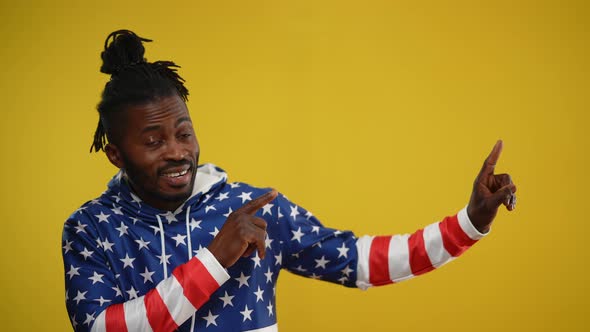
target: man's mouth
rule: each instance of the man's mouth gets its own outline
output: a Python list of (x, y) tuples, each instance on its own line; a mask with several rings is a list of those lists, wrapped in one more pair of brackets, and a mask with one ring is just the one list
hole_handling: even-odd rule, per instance
[(165, 181), (169, 185), (174, 187), (186, 185), (190, 183), (191, 177), (190, 173), (192, 169), (192, 165), (186, 164), (185, 165), (174, 167), (169, 168), (161, 172), (160, 174)]
[(187, 174), (190, 168), (190, 167), (186, 169), (179, 172), (175, 172), (163, 173), (162, 175), (166, 177), (173, 178), (179, 177), (184, 175)]

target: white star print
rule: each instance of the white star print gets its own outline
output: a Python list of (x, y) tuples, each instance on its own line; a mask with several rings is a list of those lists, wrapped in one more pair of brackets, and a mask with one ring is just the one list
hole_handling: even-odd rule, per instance
[(116, 228), (119, 232), (119, 237), (122, 237), (124, 235), (128, 235), (127, 229), (128, 231), (128, 226), (124, 225), (123, 221), (122, 223), (121, 221), (121, 226)]
[(319, 232), (320, 228), (319, 226), (312, 226), (312, 232), (314, 232), (318, 234), (319, 236)]
[(115, 199), (117, 204), (121, 199), (119, 194), (116, 195), (112, 195), (111, 197)]
[(343, 232), (339, 230), (335, 230), (337, 231), (334, 231), (334, 236), (337, 236), (343, 233)]
[(254, 257), (250, 258), (254, 261), (254, 267), (255, 269), (257, 265), (258, 266), (261, 267), (260, 260), (261, 260), (259, 256), (258, 257), (258, 252), (256, 252)]
[(158, 257), (160, 261), (160, 264), (164, 264), (164, 260), (166, 264), (170, 264), (169, 259), (172, 256), (170, 255), (165, 255), (165, 257), (164, 257), (161, 255), (156, 255), (156, 257)]
[(344, 268), (346, 269), (341, 270), (342, 274), (348, 276), (349, 276), (349, 273), (355, 271), (351, 269), (350, 269), (348, 265)]
[(64, 254), (66, 254), (70, 251), (72, 250), (71, 243), (72, 245), (73, 241), (69, 241), (65, 240), (66, 243), (65, 244), (63, 247), (64, 251), (65, 250)]
[(235, 183), (231, 183), (228, 185), (230, 185), (232, 189), (237, 188), (240, 186), (239, 183), (233, 182)]
[(279, 219), (283, 217), (283, 216), (280, 210), (280, 207), (278, 207), (277, 210), (277, 215), (278, 215), (277, 219)]
[(305, 234), (301, 232), (301, 227), (299, 227), (297, 231), (291, 231), (293, 234), (292, 241), (299, 241), (297, 242), (301, 243), (301, 237)]
[(110, 243), (107, 238), (106, 240), (105, 238), (105, 240), (106, 241), (102, 242), (102, 246), (103, 246), (105, 253), (107, 250), (111, 250), (109, 251), (113, 252), (112, 248), (114, 245), (114, 243)]
[(120, 296), (122, 297), (122, 293), (118, 286), (114, 287), (110, 287), (116, 292), (115, 297)]
[(78, 324), (76, 320), (75, 319), (75, 315), (73, 315), (70, 317), (72, 324), (72, 325), (75, 330)]
[(261, 290), (260, 287), (259, 285), (256, 292), (253, 293), (256, 295), (256, 304), (259, 301), (263, 301), (263, 296), (264, 290)]
[(326, 269), (326, 264), (330, 262), (330, 261), (325, 259), (325, 256), (323, 256), (318, 260), (319, 259), (315, 259), (316, 264), (315, 268), (321, 267), (322, 268)]
[(96, 282), (104, 283), (104, 281), (102, 279), (104, 275), (105, 274), (98, 274), (95, 270), (94, 272), (92, 272), (95, 274), (87, 279), (94, 281), (92, 282), (93, 286)]
[(125, 292), (128, 293), (129, 297), (129, 299), (134, 299), (138, 297), (137, 289), (136, 291), (133, 286), (127, 291)]
[(268, 269), (266, 273), (263, 274), (266, 276), (266, 283), (271, 283), (272, 281), (273, 272), (271, 270), (269, 266)]
[(219, 299), (223, 301), (223, 307), (226, 307), (224, 306), (229, 305), (233, 307), (232, 298), (233, 300), (234, 296), (229, 296), (227, 292), (228, 291), (225, 291), (225, 295), (223, 297), (219, 297)]
[(109, 299), (104, 299), (101, 295), (99, 299), (95, 299), (95, 301), (99, 301), (100, 302), (100, 306), (101, 306), (106, 302), (111, 302), (111, 300)]
[(88, 251), (86, 247), (83, 248), (85, 249), (81, 252), (80, 253), (83, 257), (84, 255), (84, 259), (85, 261), (88, 257), (92, 256), (93, 252), (94, 251)]
[(215, 199), (221, 202), (222, 201), (229, 198), (229, 193), (225, 192), (227, 193), (220, 193)]
[(138, 205), (141, 209), (141, 204), (142, 200), (139, 197), (132, 193), (130, 193), (132, 198), (132, 202), (138, 204)]
[(70, 280), (76, 275), (80, 275), (78, 271), (80, 268), (81, 267), (75, 268), (72, 264), (70, 268), (70, 270), (65, 274), (69, 275), (70, 279)]
[(217, 227), (214, 227), (214, 231), (213, 232), (209, 232), (209, 235), (210, 233), (213, 237), (217, 236), (218, 232), (219, 234), (219, 231)]
[(242, 273), (244, 272), (240, 272), (240, 274), (241, 274), (239, 278), (233, 278), (239, 282), (239, 287), (237, 288), (240, 288), (245, 285), (247, 287), (249, 287), (248, 278), (249, 280), (250, 276), (246, 276)]
[(279, 254), (274, 256), (276, 261), (275, 264), (276, 265), (282, 265), (282, 255), (280, 252)]
[(188, 236), (184, 235), (178, 234), (174, 237), (172, 237), (176, 242), (176, 247), (177, 247), (181, 244), (185, 245), (186, 247), (185, 238)]
[(108, 217), (111, 215), (105, 214), (101, 211), (99, 215), (96, 215), (94, 216), (98, 218), (98, 223), (104, 222), (109, 223)]
[(345, 276), (342, 277), (337, 280), (342, 284), (343, 284), (349, 279)]
[(268, 214), (272, 216), (271, 208), (275, 205), (273, 204), (267, 203), (269, 204), (264, 205), (263, 208), (263, 212), (262, 214), (263, 216), (268, 213)]
[(72, 300), (76, 301), (77, 306), (81, 300), (86, 300), (85, 295), (87, 292), (88, 291), (80, 292), (78, 289), (76, 297)]
[(93, 315), (88, 315), (90, 314), (86, 313), (86, 320), (82, 323), (87, 325), (90, 326), (90, 323), (95, 319)]
[(213, 325), (217, 326), (216, 322), (216, 318), (220, 315), (212, 315), (212, 313), (210, 309), (207, 317), (202, 317), (202, 318), (207, 321), (206, 327), (207, 327), (212, 324)]
[(243, 192), (242, 193), (242, 194), (236, 197), (243, 199), (242, 200), (242, 204), (248, 201), (253, 199), (249, 196), (251, 196), (252, 192), (247, 192), (249, 193)]
[(307, 211), (305, 215), (306, 219), (310, 219), (313, 215), (310, 211)]
[(82, 225), (80, 221), (78, 221), (78, 226), (75, 226), (76, 232), (76, 234), (80, 232), (86, 233), (85, 228), (89, 225), (83, 224)]
[(149, 281), (153, 283), (152, 276), (155, 272), (150, 272), (146, 266), (145, 268), (145, 272), (143, 273), (139, 273), (144, 279), (144, 283), (147, 283)]
[(226, 217), (226, 218), (229, 217), (229, 216), (233, 211), (231, 207), (230, 207), (227, 213), (222, 215)]
[(269, 237), (267, 233), (265, 241), (265, 247), (267, 248), (271, 248), (271, 244), (274, 240)]
[(123, 212), (121, 211), (122, 207), (113, 205), (113, 208), (110, 210), (114, 213), (118, 215), (123, 215)]
[(343, 257), (347, 258), (347, 253), (350, 249), (347, 247), (346, 247), (344, 242), (343, 242), (341, 247), (337, 248), (335, 249), (337, 249), (339, 253), (338, 258)]
[(309, 277), (312, 279), (321, 279), (321, 276), (319, 275), (314, 274), (316, 273), (311, 273), (313, 274)]
[(195, 219), (191, 218), (190, 227), (192, 232), (195, 228), (201, 229), (200, 223), (201, 225), (202, 220), (200, 220), (196, 221)]
[(251, 315), (251, 314), (253, 311), (254, 310), (249, 310), (247, 305), (246, 304), (244, 311), (240, 311), (240, 312), (243, 316), (243, 322), (245, 322), (247, 320), (252, 320)]
[(161, 231), (159, 227), (157, 226), (150, 226), (150, 229), (151, 227), (154, 231), (154, 235), (155, 235)]
[(165, 217), (169, 225), (170, 224), (173, 222), (177, 221), (176, 217), (175, 216), (171, 211), (167, 211), (164, 215), (161, 216)]
[(269, 312), (269, 317), (273, 315), (273, 308), (272, 301), (270, 301), (268, 306), (266, 307)]
[(123, 293), (121, 293), (121, 289), (120, 291), (119, 286), (115, 287), (111, 287), (111, 289), (115, 291), (115, 297), (119, 296), (123, 297)]
[(144, 241), (142, 237), (141, 236), (139, 240), (135, 240), (136, 244), (137, 242), (139, 246), (139, 249), (137, 250), (142, 250), (140, 249), (145, 248), (149, 250), (148, 245), (152, 242), (148, 241)]
[(133, 260), (134, 262), (135, 258), (130, 258), (127, 252), (126, 255), (124, 259), (118, 259), (124, 263), (123, 269), (128, 266), (132, 268), (132, 269), (134, 268), (133, 264)]
[(135, 225), (137, 221), (138, 221), (140, 220), (134, 217), (130, 217), (130, 218), (132, 221), (134, 225)]
[(290, 213), (290, 217), (291, 217), (295, 220), (296, 216), (300, 214), (296, 205), (294, 205), (290, 207), (291, 211)]
[(304, 272), (308, 271), (306, 269), (302, 267), (302, 265), (297, 266), (299, 267), (293, 268), (296, 270), (300, 272)]
[(215, 209), (214, 205), (207, 205), (205, 208), (205, 213), (208, 213), (210, 209), (211, 210), (215, 210), (216, 212), (216, 207)]

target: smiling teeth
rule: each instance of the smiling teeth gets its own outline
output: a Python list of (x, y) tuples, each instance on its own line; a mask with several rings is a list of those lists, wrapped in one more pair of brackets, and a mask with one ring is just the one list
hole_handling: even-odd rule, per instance
[(188, 169), (180, 172), (174, 173), (169, 173), (163, 174), (164, 176), (169, 177), (177, 177), (182, 176), (186, 174), (187, 174), (188, 170)]

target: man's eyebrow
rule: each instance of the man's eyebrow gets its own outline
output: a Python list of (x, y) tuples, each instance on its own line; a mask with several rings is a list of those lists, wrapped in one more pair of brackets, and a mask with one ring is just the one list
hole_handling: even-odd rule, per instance
[[(143, 134), (150, 131), (156, 131), (160, 129), (161, 127), (161, 125), (152, 125), (144, 128), (141, 132)], [(176, 120), (175, 124), (175, 128), (177, 128), (181, 123), (186, 122), (186, 121), (191, 122), (191, 121), (190, 117), (186, 116), (184, 116)]]
[(144, 128), (141, 132), (141, 134), (143, 134), (150, 131), (155, 131), (160, 129), (162, 127), (159, 125), (151, 125), (153, 126), (148, 126)]
[(188, 121), (188, 122), (192, 122), (190, 118), (191, 117), (185, 116), (182, 117), (178, 119), (177, 120), (175, 124), (175, 128), (176, 128), (182, 123)]

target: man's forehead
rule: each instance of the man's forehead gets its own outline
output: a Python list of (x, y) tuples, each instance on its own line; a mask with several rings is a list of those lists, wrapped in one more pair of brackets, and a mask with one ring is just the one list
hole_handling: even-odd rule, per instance
[(186, 121), (191, 122), (191, 118), (185, 103), (181, 98), (176, 95), (165, 97), (160, 97), (145, 103), (132, 105), (128, 106), (125, 112), (128, 121), (128, 125), (141, 130), (148, 126), (152, 126), (156, 124), (161, 124), (165, 122), (172, 122), (176, 125)]

